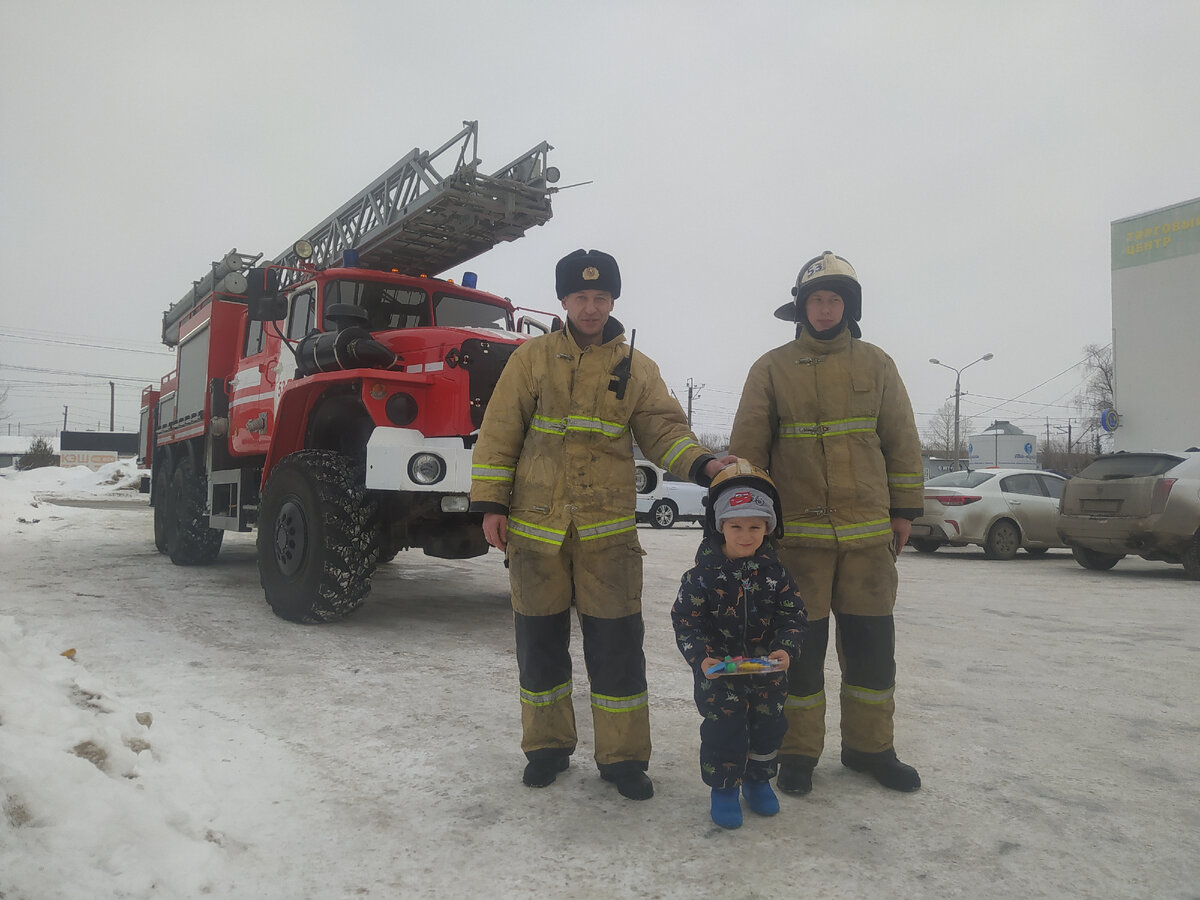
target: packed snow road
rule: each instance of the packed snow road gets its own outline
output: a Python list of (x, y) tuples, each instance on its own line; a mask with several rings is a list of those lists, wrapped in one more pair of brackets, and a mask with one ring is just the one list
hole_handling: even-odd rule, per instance
[[(126, 503), (56, 511), (43, 503), (41, 520), (0, 534), (1, 609), (31, 638), (76, 651), (76, 664), (114, 693), (113, 703), (153, 713), (150, 754), (192, 774), (167, 787), (185, 830), (209, 842), (191, 878), (214, 896), (275, 897), (419, 896), (744, 897), (1196, 897), (1200, 883), (1200, 590), (1179, 568), (1127, 559), (1109, 573), (1084, 572), (1064, 551), (994, 563), (974, 549), (902, 555), (898, 631), (897, 745), (902, 758), (919, 767), (925, 786), (913, 795), (892, 794), (837, 763), (837, 699), (829, 705), (830, 746), (806, 798), (781, 797), (782, 814), (724, 833), (708, 820), (708, 794), (697, 773), (698, 724), (688, 672), (674, 645), (668, 609), (701, 535), (697, 527), (639, 530), (646, 552), (645, 601), (656, 797), (643, 803), (627, 802), (595, 774), (578, 631), (574, 641), (581, 745), (569, 770), (545, 790), (522, 787), (516, 673), (506, 575), (500, 554), (456, 563), (404, 552), (379, 571), (366, 606), (341, 624), (305, 627), (276, 619), (261, 596), (251, 535), (230, 535), (215, 566), (179, 569), (153, 550), (149, 509)], [(140, 894), (128, 870), (155, 870), (134, 845), (119, 860), (98, 860), (94, 895), (163, 896), (163, 883)], [(46, 897), (77, 896), (55, 884), (57, 859), (25, 860), (46, 872)]]

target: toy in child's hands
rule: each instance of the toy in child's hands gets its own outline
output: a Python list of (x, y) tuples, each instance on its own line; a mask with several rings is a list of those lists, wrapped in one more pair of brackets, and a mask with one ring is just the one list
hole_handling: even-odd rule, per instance
[(706, 675), (720, 674), (727, 675), (737, 675), (770, 674), (784, 671), (784, 664), (779, 660), (763, 657), (733, 657), (727, 656), (724, 661), (711, 666), (704, 671)]

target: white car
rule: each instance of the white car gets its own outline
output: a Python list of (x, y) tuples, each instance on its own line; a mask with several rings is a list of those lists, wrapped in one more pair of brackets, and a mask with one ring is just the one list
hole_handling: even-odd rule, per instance
[(669, 528), (677, 521), (701, 522), (704, 518), (707, 489), (693, 483), (682, 480), (647, 461), (639, 459), (635, 463), (635, 487), (637, 491), (636, 516), (638, 522), (648, 521), (654, 528)]
[(1022, 547), (1030, 555), (1039, 555), (1051, 548), (1066, 547), (1057, 532), (1059, 500), (1067, 480), (1054, 473), (1032, 469), (986, 468), (945, 473), (925, 481), (924, 514), (913, 522), (909, 543), (920, 553), (933, 553), (942, 545), (961, 546), (980, 545), (989, 559), (1011, 560)]

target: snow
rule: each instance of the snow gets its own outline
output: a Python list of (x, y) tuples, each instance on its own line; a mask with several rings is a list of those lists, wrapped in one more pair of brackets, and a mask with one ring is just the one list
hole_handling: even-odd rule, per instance
[(149, 510), (131, 462), (101, 469), (0, 471), (0, 899), (264, 897), (637, 897), (1196, 897), (1200, 883), (1200, 636), (1196, 622), (1200, 588), (1175, 567), (1128, 558), (1109, 573), (1086, 572), (1063, 552), (994, 563), (972, 548), (901, 557), (897, 749), (921, 770), (925, 786), (914, 795), (891, 794), (836, 762), (837, 703), (829, 704), (829, 746), (808, 798), (782, 797), (782, 814), (727, 833), (711, 824), (697, 767), (698, 725), (688, 673), (673, 644), (668, 609), (701, 535), (696, 526), (638, 530), (647, 551), (645, 602), (656, 796), (643, 804), (623, 800), (595, 772), (578, 631), (573, 646), (581, 743), (569, 770), (543, 791), (522, 787), (516, 673), (505, 573), (500, 556), (446, 562), (407, 551), (380, 570), (365, 608), (340, 624), (305, 628), (276, 619), (260, 596), (252, 535), (229, 535), (216, 565), (178, 568), (153, 550)]

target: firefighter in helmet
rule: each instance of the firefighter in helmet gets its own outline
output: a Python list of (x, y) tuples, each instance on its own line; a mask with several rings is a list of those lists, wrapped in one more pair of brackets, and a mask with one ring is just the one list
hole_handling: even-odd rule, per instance
[(483, 530), (490, 544), (507, 552), (515, 627), (523, 729), (522, 748), (527, 759), (522, 782), (531, 787), (549, 786), (567, 767), (577, 739), (572, 699), (573, 681), (569, 649), (571, 605), (578, 611), (589, 681), (597, 766), (603, 779), (614, 783), (622, 796), (641, 801), (654, 791), (646, 772), (651, 751), (641, 603), (643, 553), (636, 534), (633, 439), (646, 457), (674, 474), (705, 485), (729, 458), (717, 460), (696, 438), (678, 401), (670, 394), (654, 362), (625, 342), (624, 327), (610, 314), (622, 288), (618, 262), (607, 253), (579, 249), (556, 265), (556, 289), (566, 315), (566, 327), (526, 341), (508, 359), (486, 410), (473, 453), (471, 511), (483, 513)]
[(807, 794), (812, 788), (812, 774), (824, 747), (826, 702), (824, 672), (831, 614), (835, 618), (841, 677), (841, 761), (846, 767), (869, 774), (887, 788), (910, 792), (920, 787), (918, 771), (898, 759), (894, 748), (895, 636), (893, 613), (898, 581), (895, 558), (908, 539), (912, 520), (923, 513), (923, 471), (918, 435), (908, 395), (893, 360), (877, 346), (861, 340), (862, 291), (856, 272), (847, 260), (827, 251), (803, 264), (792, 292), (794, 299), (776, 310), (777, 318), (796, 323), (796, 338), (759, 358), (748, 374), (732, 430), (730, 451), (768, 470), (778, 485), (785, 515), (779, 557), (800, 586), (810, 622), (799, 662), (788, 672), (787, 731), (781, 751), (777, 786), (786, 793)]

